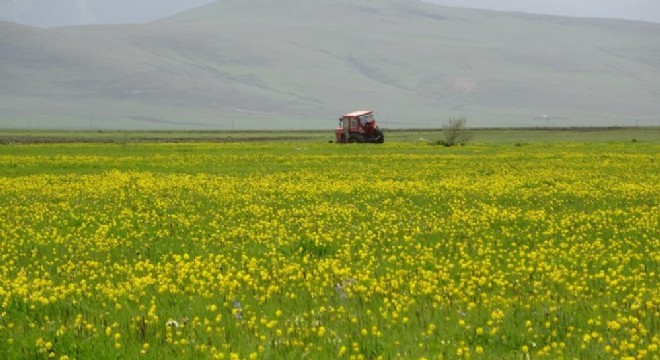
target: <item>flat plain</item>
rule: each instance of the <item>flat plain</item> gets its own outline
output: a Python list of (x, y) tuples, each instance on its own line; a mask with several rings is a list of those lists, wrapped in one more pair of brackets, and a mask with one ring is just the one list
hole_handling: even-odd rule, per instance
[[(119, 134), (112, 138), (124, 141), (19, 143), (5, 139), (0, 147), (0, 337), (0, 357), (7, 359), (120, 359), (417, 358), (528, 359), (532, 358), (629, 359), (658, 358), (660, 342), (659, 301), (660, 146), (656, 129), (603, 133), (569, 132), (560, 133), (480, 132), (466, 146), (450, 148), (428, 145), (438, 132), (392, 132), (384, 145), (341, 145), (328, 143), (328, 133), (311, 139), (287, 134), (280, 139), (222, 142), (204, 140), (164, 142), (162, 136)], [(44, 138), (42, 134), (12, 132), (15, 136)], [(69, 138), (93, 137), (100, 133), (73, 134)]]

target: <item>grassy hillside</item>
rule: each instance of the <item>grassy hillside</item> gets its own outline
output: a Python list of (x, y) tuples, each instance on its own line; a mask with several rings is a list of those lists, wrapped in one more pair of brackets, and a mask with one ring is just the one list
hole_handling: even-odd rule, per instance
[(660, 24), (609, 20), (592, 20), (516, 14), (442, 7), (413, 0), (311, 0), (302, 2), (291, 0), (225, 0), (148, 25), (79, 27), (41, 30), (8, 24), (0, 24), (0, 126), (6, 128), (169, 128), (212, 129), (332, 128), (339, 113), (360, 108), (375, 108), (383, 125), (389, 128), (439, 126), (450, 114), (466, 114), (471, 126), (558, 126), (659, 125), (660, 117)]

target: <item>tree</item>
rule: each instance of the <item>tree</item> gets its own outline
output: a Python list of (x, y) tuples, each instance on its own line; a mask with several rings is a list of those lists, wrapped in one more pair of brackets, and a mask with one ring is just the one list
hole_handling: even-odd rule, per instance
[(457, 145), (461, 145), (465, 143), (470, 140), (470, 136), (466, 131), (467, 118), (462, 115), (458, 116), (451, 116), (448, 120), (443, 126), (444, 140), (437, 141), (439, 145), (440, 144), (449, 147)]

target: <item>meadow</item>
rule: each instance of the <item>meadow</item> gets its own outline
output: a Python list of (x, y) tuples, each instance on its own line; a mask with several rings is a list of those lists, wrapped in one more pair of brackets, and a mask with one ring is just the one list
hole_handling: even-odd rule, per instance
[(0, 359), (247, 359), (298, 358), (323, 359), (458, 359), (658, 359), (660, 355), (660, 289), (658, 285), (660, 257), (660, 143), (646, 141), (473, 143), (465, 147), (445, 148), (418, 142), (389, 142), (381, 146), (337, 145), (319, 141), (284, 141), (276, 142), (218, 143), (15, 144), (0, 146), (0, 324)]

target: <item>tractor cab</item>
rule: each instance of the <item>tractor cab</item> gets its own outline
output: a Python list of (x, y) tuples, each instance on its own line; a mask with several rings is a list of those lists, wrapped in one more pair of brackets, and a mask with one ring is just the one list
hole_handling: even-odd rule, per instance
[(336, 130), (336, 143), (384, 143), (384, 136), (382, 130), (377, 126), (373, 111), (356, 111), (345, 114), (339, 119), (339, 126)]

